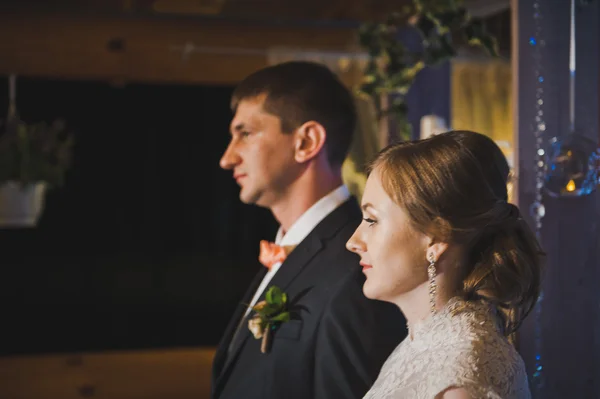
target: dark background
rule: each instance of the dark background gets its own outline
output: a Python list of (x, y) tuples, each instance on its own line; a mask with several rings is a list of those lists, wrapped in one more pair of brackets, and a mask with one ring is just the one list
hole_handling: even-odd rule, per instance
[[(218, 161), (229, 140), (228, 126), (232, 115), (228, 107), (232, 87), (153, 85), (130, 84), (121, 88), (98, 82), (20, 78), (18, 82), (18, 111), (26, 122), (51, 121), (60, 116), (76, 136), (73, 164), (64, 187), (49, 192), (44, 213), (37, 229), (0, 229), (0, 354), (63, 352), (88, 350), (131, 349), (216, 344), (232, 312), (259, 266), (257, 260), (259, 239), (274, 237), (277, 226), (269, 211), (239, 203), (239, 190), (229, 172), (220, 170)], [(0, 95), (0, 110), (7, 109), (7, 98)], [(7, 88), (7, 78), (0, 80), (2, 92)]]

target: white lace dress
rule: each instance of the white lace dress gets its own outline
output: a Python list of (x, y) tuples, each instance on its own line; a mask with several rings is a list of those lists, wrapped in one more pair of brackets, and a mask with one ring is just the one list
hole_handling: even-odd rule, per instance
[(463, 387), (473, 398), (510, 399), (530, 399), (530, 394), (525, 367), (522, 359), (515, 349), (498, 330), (495, 317), (488, 306), (482, 302), (466, 302), (454, 297), (444, 308), (412, 328), (409, 335), (393, 352), (384, 364), (376, 382), (366, 395), (364, 399), (410, 399), (433, 399), (438, 395), (451, 387)]

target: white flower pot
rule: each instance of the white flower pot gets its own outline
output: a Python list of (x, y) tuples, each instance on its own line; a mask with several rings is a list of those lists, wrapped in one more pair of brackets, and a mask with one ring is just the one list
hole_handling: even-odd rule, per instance
[(46, 183), (41, 182), (24, 186), (17, 182), (11, 181), (0, 185), (0, 227), (35, 227), (43, 209), (46, 187)]

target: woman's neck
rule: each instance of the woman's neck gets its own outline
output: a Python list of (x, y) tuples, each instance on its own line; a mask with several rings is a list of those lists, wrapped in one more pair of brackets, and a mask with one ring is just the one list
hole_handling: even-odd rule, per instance
[[(426, 319), (432, 314), (429, 290), (429, 280), (413, 290), (398, 297), (393, 301), (400, 309), (406, 318), (409, 331), (418, 323)], [(442, 273), (435, 277), (437, 286), (435, 297), (435, 307), (436, 311), (443, 309), (450, 299), (455, 296), (455, 289), (449, 289), (445, 283), (444, 274)]]

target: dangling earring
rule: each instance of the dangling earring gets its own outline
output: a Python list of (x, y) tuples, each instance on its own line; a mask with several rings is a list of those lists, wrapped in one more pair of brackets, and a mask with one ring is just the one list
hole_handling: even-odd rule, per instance
[(430, 299), (431, 313), (436, 313), (436, 297), (437, 285), (435, 279), (436, 275), (435, 260), (433, 252), (428, 254), (429, 265), (427, 269), (429, 280), (429, 293)]

